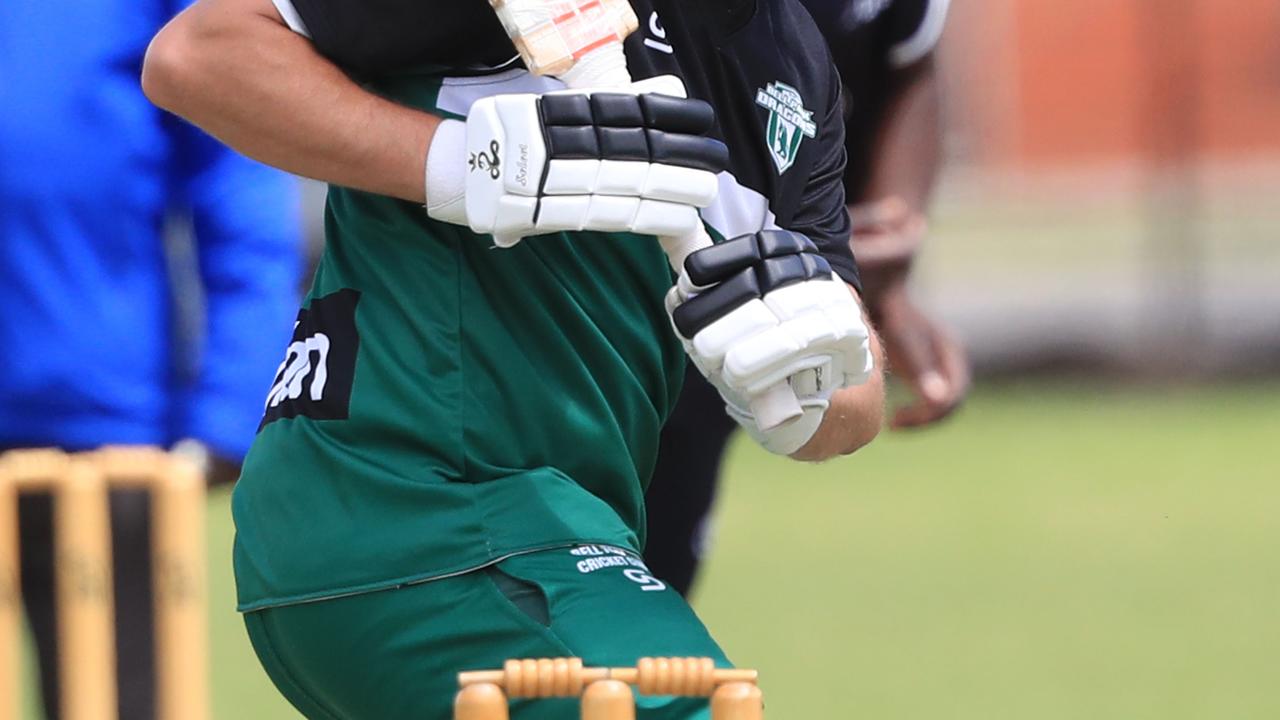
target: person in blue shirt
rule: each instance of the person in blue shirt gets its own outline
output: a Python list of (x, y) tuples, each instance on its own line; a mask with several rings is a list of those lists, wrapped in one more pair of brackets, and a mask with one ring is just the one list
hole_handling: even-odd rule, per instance
[[(149, 39), (184, 3), (169, 1), (84, 0), (71, 11), (63, 4), (18, 0), (0, 3), (0, 223), (0, 449), (51, 446), (77, 451), (108, 444), (170, 445), (187, 437), (199, 441), (231, 476), (255, 434), (270, 378), (288, 338), (297, 302), (301, 265), (297, 189), (292, 178), (246, 159), (148, 103), (137, 84)], [(112, 497), (120, 717), (134, 719), (154, 716), (149, 550), (145, 495), (117, 494)], [(58, 717), (50, 498), (24, 495), (21, 505), (22, 590), (37, 646), (47, 715)], [(192, 287), (177, 287), (166, 242), (174, 225), (190, 227), (202, 307), (194, 345), (186, 336), (178, 293), (191, 294)]]

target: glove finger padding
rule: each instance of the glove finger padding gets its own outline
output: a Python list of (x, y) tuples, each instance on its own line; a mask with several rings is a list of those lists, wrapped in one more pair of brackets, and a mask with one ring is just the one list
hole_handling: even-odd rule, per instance
[[(829, 279), (802, 282), (780, 288), (764, 295), (763, 302), (779, 323), (730, 349), (725, 354), (723, 372), (727, 383), (753, 396), (801, 369), (827, 369), (819, 376), (821, 392), (827, 384), (835, 388), (847, 385), (844, 358), (869, 356), (869, 335), (858, 308), (843, 282)], [(809, 356), (810, 361), (797, 360), (798, 353)], [(860, 375), (864, 367), (860, 365), (855, 371)]]
[(684, 272), (666, 298), (673, 325), (695, 365), (720, 390), (733, 417), (746, 426), (751, 400), (781, 382), (789, 382), (805, 413), (801, 420), (774, 431), (760, 432), (753, 420), (748, 428), (766, 447), (798, 449), (815, 432), (832, 394), (840, 388), (864, 382), (872, 369), (869, 334), (857, 301), (807, 237), (782, 230), (744, 236), (695, 253), (686, 260)]
[[(499, 245), (510, 245), (527, 235), (563, 231), (632, 232), (664, 236), (689, 234), (700, 226), (697, 208), (711, 204), (718, 190), (717, 174), (727, 166), (729, 152), (723, 143), (705, 135), (714, 127), (714, 114), (709, 104), (673, 95), (640, 92), (646, 85), (637, 83), (632, 92), (559, 92), (542, 95), (500, 95), (476, 101), (466, 122), (465, 173), (465, 220), (474, 231), (494, 234)], [(684, 93), (678, 78), (648, 81), (647, 85)], [(431, 198), (431, 162), (428, 158), (428, 194)]]

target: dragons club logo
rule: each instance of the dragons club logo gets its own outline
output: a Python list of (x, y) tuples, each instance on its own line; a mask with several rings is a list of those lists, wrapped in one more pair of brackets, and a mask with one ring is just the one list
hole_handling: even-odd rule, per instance
[(770, 152), (780, 176), (795, 163), (803, 138), (816, 138), (817, 124), (812, 120), (813, 113), (805, 108), (799, 92), (792, 86), (779, 82), (771, 82), (765, 87), (757, 90), (756, 104), (769, 111), (766, 134)]

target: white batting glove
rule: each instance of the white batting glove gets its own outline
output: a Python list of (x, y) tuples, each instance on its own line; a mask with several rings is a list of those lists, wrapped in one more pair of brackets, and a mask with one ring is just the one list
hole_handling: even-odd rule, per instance
[(711, 106), (703, 101), (686, 99), (682, 82), (672, 75), (633, 84), (630, 91), (564, 92), (491, 96), (475, 102), (466, 121), (445, 120), (438, 128), (429, 151), (426, 172), (427, 213), (435, 219), (468, 226), (477, 233), (493, 234), (497, 246), (510, 247), (526, 236), (561, 231), (633, 232), (648, 235), (681, 236), (691, 233), (700, 223), (697, 208), (709, 206), (718, 192), (717, 174), (727, 166), (728, 150), (722, 142), (706, 136), (715, 122)]
[[(867, 381), (874, 364), (861, 306), (807, 237), (780, 229), (743, 236), (691, 254), (676, 285), (665, 299), (674, 326), (695, 366), (719, 390), (730, 416), (767, 450), (787, 456), (802, 448), (816, 433), (835, 390)], [(751, 401), (779, 382), (788, 382), (804, 410), (800, 418), (770, 430), (760, 430), (749, 409)]]

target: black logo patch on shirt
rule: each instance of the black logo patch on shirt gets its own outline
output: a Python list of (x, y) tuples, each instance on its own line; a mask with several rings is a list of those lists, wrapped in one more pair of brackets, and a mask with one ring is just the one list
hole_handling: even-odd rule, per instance
[(348, 418), (359, 340), (354, 314), (361, 294), (357, 290), (346, 289), (311, 301), (309, 307), (300, 310), (285, 358), (279, 367), (265, 403), (265, 412), (258, 431), (275, 420), (302, 416), (319, 420), (344, 419)]

